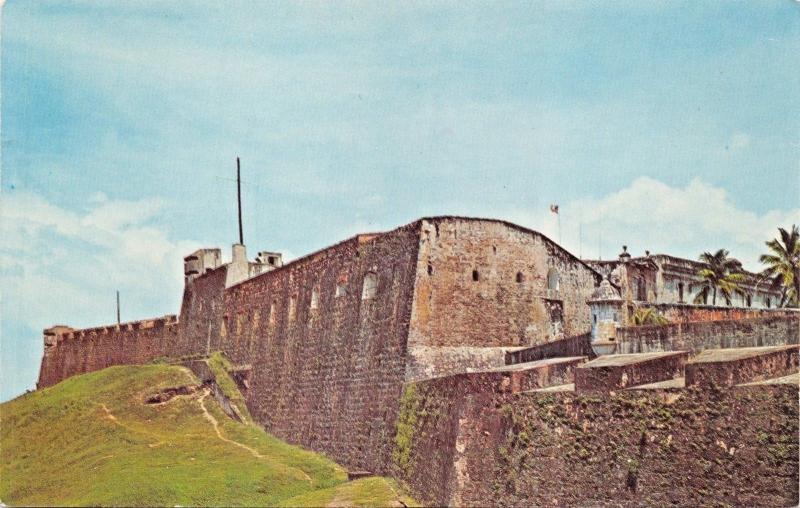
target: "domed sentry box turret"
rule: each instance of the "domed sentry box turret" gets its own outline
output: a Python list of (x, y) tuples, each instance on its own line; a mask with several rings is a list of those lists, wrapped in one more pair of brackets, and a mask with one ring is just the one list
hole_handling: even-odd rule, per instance
[(593, 292), (587, 303), (590, 307), (592, 323), (591, 338), (591, 346), (597, 356), (615, 353), (616, 347), (616, 330), (620, 323), (622, 313), (623, 301), (618, 292), (605, 277), (599, 286)]

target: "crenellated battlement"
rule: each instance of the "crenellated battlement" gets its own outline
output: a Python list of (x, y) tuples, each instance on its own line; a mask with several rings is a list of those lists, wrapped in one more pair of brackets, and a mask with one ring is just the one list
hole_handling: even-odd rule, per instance
[(101, 369), (113, 365), (144, 363), (151, 361), (156, 358), (180, 354), (179, 333), (179, 323), (176, 315), (166, 315), (162, 317), (82, 329), (74, 329), (65, 325), (58, 325), (45, 329), (43, 333), (44, 353), (37, 387), (42, 388), (56, 383), (70, 376)]
[(126, 331), (146, 330), (146, 329), (170, 327), (178, 325), (178, 319), (177, 315), (172, 314), (157, 318), (126, 322), (116, 325), (109, 325), (80, 329), (74, 329), (65, 325), (58, 325), (45, 329), (43, 333), (44, 335), (45, 345), (53, 345), (58, 342), (75, 339), (84, 339), (99, 335), (106, 335)]

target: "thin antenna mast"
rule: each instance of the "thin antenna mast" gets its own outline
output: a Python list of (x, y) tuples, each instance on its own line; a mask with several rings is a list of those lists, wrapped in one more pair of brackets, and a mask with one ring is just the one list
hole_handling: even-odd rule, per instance
[(241, 191), (240, 166), (240, 160), (238, 156), (236, 160), (237, 164), (237, 192), (238, 214), (239, 240), (239, 244), (244, 245), (243, 239), (242, 216)]
[(599, 233), (598, 238), (598, 259), (602, 261), (602, 229)]
[(120, 297), (119, 290), (117, 290), (116, 293), (116, 312), (118, 327), (121, 323), (120, 316)]

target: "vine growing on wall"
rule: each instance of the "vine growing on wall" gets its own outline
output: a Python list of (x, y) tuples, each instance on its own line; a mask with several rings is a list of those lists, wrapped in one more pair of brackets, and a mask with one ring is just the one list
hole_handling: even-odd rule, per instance
[(414, 384), (410, 384), (405, 387), (400, 400), (400, 408), (396, 425), (395, 446), (393, 452), (393, 461), (398, 468), (405, 473), (408, 473), (413, 443), (414, 433), (418, 417), (418, 412), (420, 404), (420, 399), (417, 393), (418, 387)]

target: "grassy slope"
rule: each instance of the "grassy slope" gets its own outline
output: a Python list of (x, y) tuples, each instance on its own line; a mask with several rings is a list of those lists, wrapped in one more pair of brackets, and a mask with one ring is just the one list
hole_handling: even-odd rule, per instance
[(331, 488), (316, 490), (279, 502), (280, 507), (309, 507), (332, 506), (376, 507), (391, 506), (402, 506), (396, 502), (399, 498), (406, 506), (416, 506), (415, 502), (410, 498), (402, 494), (401, 490), (393, 480), (377, 477), (373, 477), (354, 481)]
[(243, 396), (239, 390), (235, 382), (228, 373), (232, 367), (227, 358), (220, 352), (215, 352), (208, 358), (208, 365), (213, 374), (218, 386), (243, 417), (246, 423), (253, 423), (252, 418), (248, 410)]
[[(16, 505), (274, 505), (286, 503), (293, 506), (333, 504), (366, 505), (393, 505), (398, 496), (392, 483), (379, 477), (347, 483), (345, 470), (327, 458), (284, 443), (256, 427), (237, 423), (224, 415), (211, 396), (203, 398), (201, 393), (179, 397), (160, 405), (143, 404), (144, 397), (164, 388), (196, 383), (194, 376), (184, 368), (165, 365), (115, 367), (69, 379), (59, 384), (0, 405), (0, 501)], [(221, 439), (208, 417), (204, 415), (202, 405), (218, 423)], [(244, 444), (249, 450), (224, 439)]]

